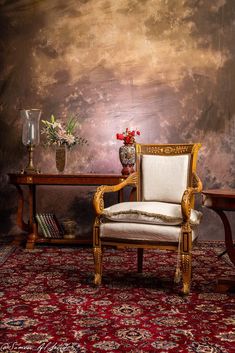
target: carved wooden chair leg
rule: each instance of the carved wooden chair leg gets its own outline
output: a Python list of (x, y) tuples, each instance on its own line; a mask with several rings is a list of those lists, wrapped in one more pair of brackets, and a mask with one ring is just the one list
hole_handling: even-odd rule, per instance
[(93, 250), (94, 259), (95, 267), (95, 271), (94, 284), (96, 285), (100, 285), (102, 280), (102, 251), (101, 247), (94, 247)]
[(137, 251), (137, 267), (138, 273), (142, 273), (143, 263), (143, 253), (144, 249), (142, 248), (138, 248)]
[(184, 295), (188, 295), (190, 291), (191, 280), (192, 270), (192, 257), (191, 253), (186, 253), (182, 254), (181, 255), (182, 272), (182, 276), (183, 286), (182, 291)]

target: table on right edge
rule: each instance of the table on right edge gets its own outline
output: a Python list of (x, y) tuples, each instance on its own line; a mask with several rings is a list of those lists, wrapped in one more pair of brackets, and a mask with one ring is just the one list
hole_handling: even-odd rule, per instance
[[(220, 217), (223, 223), (224, 228), (226, 251), (231, 261), (235, 265), (235, 250), (232, 233), (231, 227), (227, 217), (224, 211), (235, 211), (235, 189), (209, 189), (202, 191), (202, 201), (204, 206), (216, 212)], [(225, 292), (229, 290), (235, 291), (235, 276), (230, 278), (224, 278), (218, 279), (217, 286), (217, 290), (220, 292)]]

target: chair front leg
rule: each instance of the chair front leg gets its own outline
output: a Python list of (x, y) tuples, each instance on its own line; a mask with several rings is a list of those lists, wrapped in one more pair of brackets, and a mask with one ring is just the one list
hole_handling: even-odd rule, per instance
[(184, 295), (188, 295), (190, 291), (192, 272), (192, 256), (191, 252), (192, 246), (192, 232), (190, 227), (187, 223), (182, 229), (181, 248), (181, 256), (182, 276), (183, 286), (182, 291)]
[(95, 267), (95, 271), (94, 284), (96, 285), (100, 285), (102, 280), (102, 248), (100, 247), (94, 247), (93, 249), (94, 261)]
[(99, 233), (100, 235), (100, 218), (98, 217), (96, 217), (93, 229), (93, 247), (94, 265), (95, 269), (94, 284), (96, 285), (100, 285), (102, 280), (102, 250), (100, 238)]
[(191, 280), (192, 268), (192, 258), (191, 254), (183, 254), (185, 253), (181, 254), (182, 272), (182, 276), (183, 286), (182, 291), (184, 295), (188, 295), (190, 291)]

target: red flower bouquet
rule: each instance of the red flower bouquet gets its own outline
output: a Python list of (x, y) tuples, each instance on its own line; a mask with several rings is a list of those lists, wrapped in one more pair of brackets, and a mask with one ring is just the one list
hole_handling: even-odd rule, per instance
[(126, 127), (126, 131), (120, 134), (121, 133), (117, 133), (116, 136), (116, 138), (119, 140), (123, 140), (126, 145), (130, 144), (131, 145), (135, 143), (136, 141), (135, 142), (135, 137), (136, 135), (140, 135), (140, 131), (136, 130), (132, 130), (132, 131), (127, 128)]

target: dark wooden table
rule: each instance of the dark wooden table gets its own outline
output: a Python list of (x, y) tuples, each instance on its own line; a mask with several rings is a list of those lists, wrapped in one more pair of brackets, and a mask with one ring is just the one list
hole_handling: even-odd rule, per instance
[[(235, 250), (232, 233), (231, 227), (227, 217), (224, 211), (235, 211), (235, 189), (213, 189), (209, 190), (202, 190), (202, 197), (203, 205), (212, 210), (216, 212), (220, 217), (222, 221), (224, 226), (224, 230), (226, 250), (231, 261), (235, 265)], [(233, 278), (224, 278), (218, 279), (217, 286), (218, 291), (222, 292), (227, 291), (231, 289), (234, 290), (235, 286), (235, 277)]]
[[(88, 186), (111, 185), (117, 184), (125, 179), (127, 177), (116, 174), (95, 174), (92, 173), (88, 174), (78, 174), (74, 175), (54, 174), (8, 174), (9, 178), (9, 183), (14, 185), (17, 189), (18, 193), (18, 200), (17, 223), (22, 230), (27, 232), (26, 247), (28, 249), (33, 249), (36, 242), (67, 243), (86, 244), (91, 243), (90, 240), (82, 239), (54, 239), (42, 238), (38, 236), (37, 225), (35, 220), (36, 212), (36, 188), (41, 185), (56, 186), (54, 185), (63, 186)], [(29, 222), (25, 223), (23, 219), (25, 199), (28, 198), (29, 206)], [(28, 186), (28, 192), (26, 196), (22, 187), (24, 185)]]

